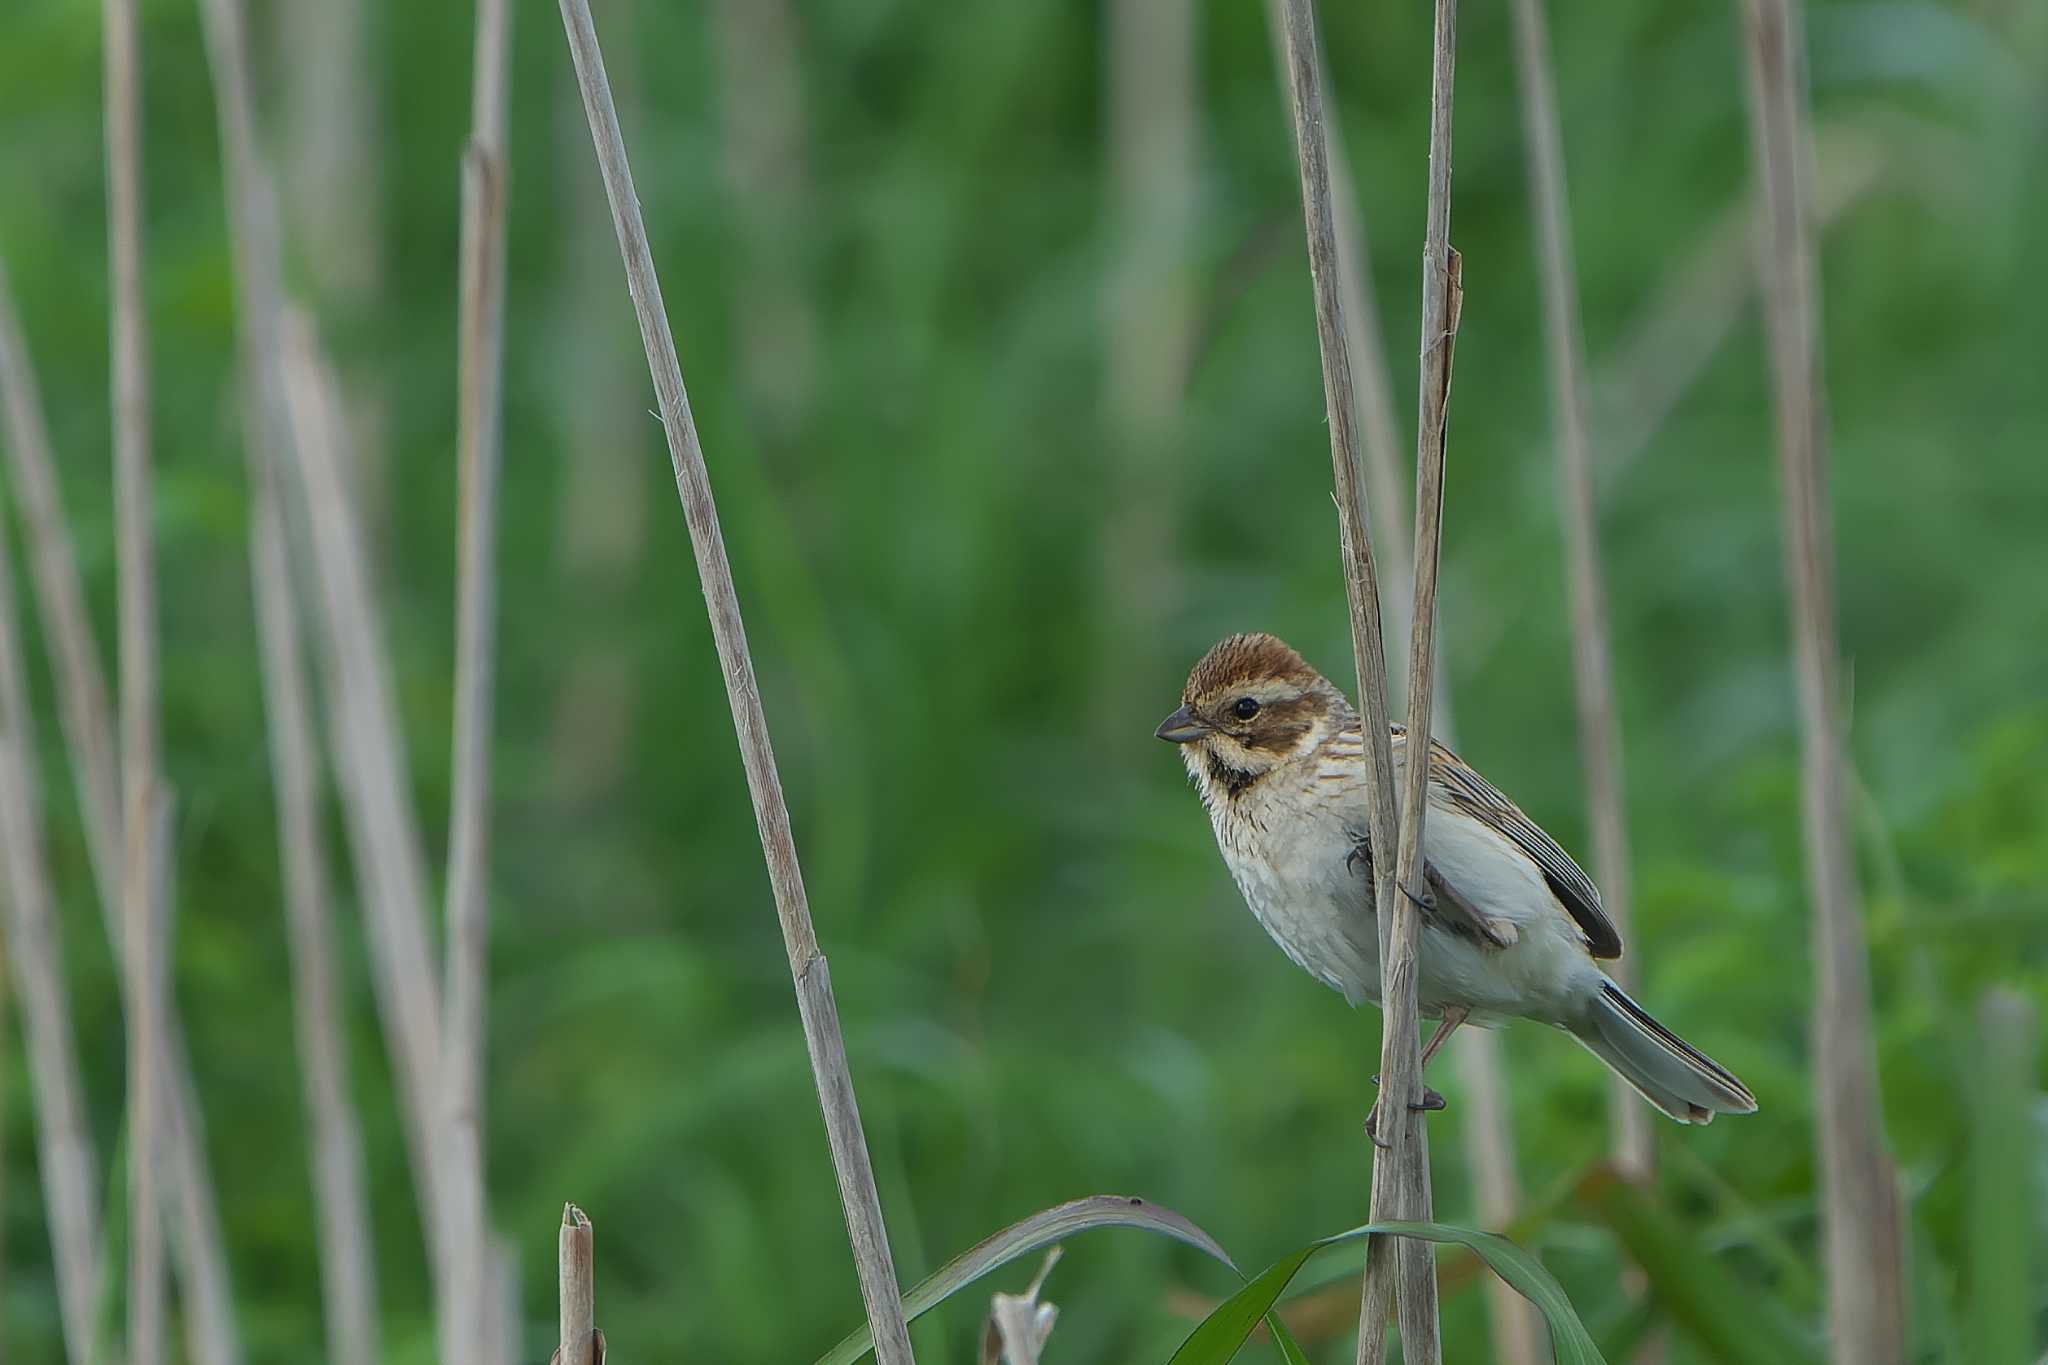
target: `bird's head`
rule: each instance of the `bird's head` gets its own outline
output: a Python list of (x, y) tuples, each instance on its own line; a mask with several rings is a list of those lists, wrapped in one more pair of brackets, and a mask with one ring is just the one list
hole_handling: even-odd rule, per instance
[(1341, 692), (1305, 662), (1297, 652), (1271, 634), (1253, 633), (1230, 636), (1213, 647), (1192, 670), (1182, 695), (1182, 705), (1157, 728), (1156, 737), (1181, 746), (1184, 762), (1207, 800), (1238, 795), (1271, 770), (1306, 755), (1348, 723), (1351, 711)]

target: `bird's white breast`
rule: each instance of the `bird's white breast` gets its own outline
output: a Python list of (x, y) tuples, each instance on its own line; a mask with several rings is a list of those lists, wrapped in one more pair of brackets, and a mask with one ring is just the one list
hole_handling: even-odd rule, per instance
[[(1362, 864), (1350, 861), (1356, 833), (1366, 828), (1362, 761), (1355, 760), (1334, 771), (1330, 765), (1276, 770), (1236, 798), (1211, 793), (1211, 822), (1226, 864), (1255, 917), (1292, 960), (1355, 1004), (1381, 996), (1371, 882)], [(1449, 930), (1434, 918), (1425, 921), (1418, 972), (1419, 1008), (1432, 1017), (1448, 1005), (1472, 1009), (1478, 1022), (1508, 1014), (1558, 1023), (1574, 1018), (1602, 978), (1584, 948), (1583, 938), (1530, 858), (1504, 835), (1432, 794), (1423, 847), (1428, 861), (1464, 901), (1486, 916), (1512, 923), (1515, 941), (1504, 949)]]

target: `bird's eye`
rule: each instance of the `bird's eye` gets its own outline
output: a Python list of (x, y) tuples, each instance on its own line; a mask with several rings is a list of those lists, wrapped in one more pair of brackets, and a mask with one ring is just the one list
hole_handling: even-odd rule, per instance
[(1256, 716), (1261, 708), (1259, 701), (1254, 698), (1247, 696), (1236, 701), (1232, 708), (1233, 714), (1241, 720), (1249, 720)]

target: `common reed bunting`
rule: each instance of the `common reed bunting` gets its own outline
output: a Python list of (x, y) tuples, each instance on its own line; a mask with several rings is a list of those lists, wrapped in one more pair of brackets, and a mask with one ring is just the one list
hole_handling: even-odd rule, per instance
[[(1589, 878), (1565, 852), (1502, 793), (1443, 745), (1430, 742), (1423, 887), (1413, 893), (1423, 912), (1418, 968), (1419, 1013), (1440, 1023), (1421, 1055), (1425, 1064), (1461, 1023), (1495, 1026), (1511, 1015), (1563, 1028), (1622, 1077), (1655, 1108), (1682, 1123), (1706, 1123), (1717, 1113), (1754, 1113), (1756, 1099), (1735, 1076), (1657, 1022), (1603, 972), (1597, 962), (1620, 957), (1622, 944)], [(1340, 691), (1273, 635), (1241, 633), (1221, 641), (1195, 666), (1176, 710), (1155, 733), (1176, 745), (1208, 811), (1225, 862), (1255, 917), (1291, 959), (1352, 1003), (1380, 1000), (1381, 984), (1367, 815), (1368, 772), (1358, 716)], [(1410, 747), (1403, 727), (1390, 729), (1397, 779)], [(1442, 1107), (1433, 1092), (1422, 1107)]]

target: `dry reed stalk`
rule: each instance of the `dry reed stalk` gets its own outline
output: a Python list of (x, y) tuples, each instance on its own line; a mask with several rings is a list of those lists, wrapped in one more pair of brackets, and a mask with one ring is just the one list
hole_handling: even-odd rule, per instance
[(594, 1230), (586, 1215), (573, 1204), (566, 1204), (558, 1236), (559, 1316), (559, 1346), (552, 1365), (602, 1365), (594, 1317)]
[[(87, 1116), (62, 948), (44, 850), (30, 706), (20, 644), (9, 551), (0, 522), (0, 862), (5, 864), (6, 959), (20, 1004), (33, 1093), (39, 1169), (51, 1239), (63, 1340), (69, 1365), (90, 1365), (99, 1359), (95, 1305), (102, 1264), (98, 1161)], [(0, 374), (10, 367), (10, 354), (19, 346), (0, 266)], [(12, 442), (21, 440), (16, 393), (7, 393)]]
[[(1333, 472), (1368, 775), (1368, 827), (1373, 859), (1383, 982), (1382, 1131), (1390, 1135), (1391, 1147), (1374, 1158), (1372, 1211), (1374, 1218), (1429, 1217), (1427, 1157), (1419, 1117), (1408, 1109), (1408, 1100), (1420, 1098), (1413, 970), (1413, 907), (1402, 907), (1396, 890), (1395, 809), (1384, 647), (1372, 546), (1359, 485), (1359, 460), (1351, 368), (1332, 197), (1319, 54), (1311, 0), (1287, 0), (1283, 29), (1333, 465)], [(1418, 1321), (1408, 1357), (1417, 1362), (1434, 1361), (1434, 1271), (1427, 1246), (1396, 1241), (1393, 1253), (1371, 1257), (1362, 1300), (1359, 1357), (1362, 1364), (1383, 1356), (1385, 1312), (1392, 1302), (1395, 1269)], [(1407, 981), (1404, 988), (1397, 965), (1405, 935)], [(1406, 1071), (1389, 1066), (1405, 1049)]]
[(323, 702), (374, 967), (373, 982), (400, 1086), (422, 1222), (432, 1264), (440, 1268), (445, 1244), (442, 1162), (447, 1154), (441, 1001), (429, 928), (425, 860), (407, 779), (408, 766), (349, 477), (339, 384), (305, 317), (287, 312), (278, 327), (289, 427), (276, 448), (294, 458), (295, 508), (309, 532), (303, 578), (315, 582)]
[(1180, 601), (1174, 554), (1175, 529), (1183, 515), (1175, 470), (1181, 442), (1184, 389), (1192, 361), (1195, 305), (1187, 267), (1197, 194), (1197, 6), (1190, 0), (1114, 0), (1105, 8), (1104, 50), (1111, 258), (1101, 301), (1106, 345), (1104, 399), (1114, 453), (1112, 512), (1103, 521), (1097, 556), (1103, 677), (1126, 681), (1099, 688), (1092, 721), (1101, 734), (1127, 731), (1140, 689), (1153, 689), (1161, 667), (1153, 624)]
[(1801, 721), (1803, 818), (1809, 895), (1813, 904), (1817, 991), (1813, 1014), (1820, 1092), (1815, 1105), (1822, 1182), (1831, 1359), (1863, 1365), (1897, 1365), (1905, 1355), (1905, 1296), (1899, 1183), (1883, 1134), (1860, 894), (1848, 831), (1839, 678), (1819, 328), (1819, 279), (1808, 206), (1809, 144), (1802, 16), (1794, 0), (1745, 0), (1746, 48), (1756, 164), (1766, 217), (1759, 258), (1773, 371), (1787, 576)]
[(703, 455), (689, 405), (587, 0), (561, 0), (560, 6), (642, 336), (720, 661), (794, 983), (852, 1248), (879, 1365), (896, 1365), (913, 1359), (875, 1182), (861, 1126), (826, 960), (819, 950)]
[(319, 807), (319, 757), (303, 663), (302, 644), (274, 482), (266, 476), (257, 491), (251, 542), (251, 566), (284, 890), (295, 1022), (311, 1139), (316, 1221), (328, 1357), (336, 1365), (374, 1365), (381, 1357), (374, 1258), (370, 1236), (362, 1137), (349, 1091), (346, 1037), (336, 969), (329, 887)]
[[(1392, 1113), (1393, 1159), (1383, 1180), (1376, 1162), (1374, 1216), (1425, 1219), (1431, 1216), (1427, 1137), (1419, 1104), (1423, 1090), (1416, 1028), (1422, 849), (1427, 803), (1427, 755), (1434, 699), (1435, 607), (1440, 556), (1446, 431), (1454, 346), (1462, 302), (1459, 257), (1449, 244), (1453, 85), (1454, 81), (1456, 0), (1436, 0), (1434, 29), (1428, 189), (1422, 289), (1414, 590), (1406, 695), (1408, 759), (1402, 771), (1401, 815), (1395, 874), (1394, 933), (1383, 955), (1382, 1101)], [(1375, 1288), (1394, 1281), (1404, 1360), (1412, 1365), (1434, 1365), (1441, 1357), (1433, 1249), (1421, 1242), (1395, 1241), (1397, 1266), (1367, 1267), (1359, 1347), (1361, 1365), (1377, 1359), (1384, 1347), (1385, 1293)]]
[(274, 179), (258, 142), (245, 20), (238, 0), (201, 0), (200, 11), (216, 99), (237, 297), (238, 333), (246, 416), (245, 448), (253, 488), (275, 478), (282, 502), (295, 491), (309, 527), (313, 581), (317, 584), (329, 722), (374, 963), (373, 984), (400, 1089), (400, 1105), (431, 1265), (440, 1265), (439, 1132), (442, 1122), (440, 1000), (427, 921), (424, 858), (416, 831), (385, 659), (367, 584), (351, 498), (338, 470), (339, 420), (305, 328), (289, 329), (285, 317)]
[(800, 436), (808, 421), (816, 384), (817, 329), (799, 258), (808, 192), (799, 17), (791, 0), (718, 0), (712, 16), (719, 52), (723, 171), (735, 217), (738, 257), (734, 298), (746, 301), (738, 311), (739, 372), (748, 406), (773, 448)]
[(507, 0), (479, 0), (476, 19), (471, 136), (462, 167), (463, 224), (460, 275), (458, 609), (449, 865), (446, 892), (447, 975), (444, 1025), (447, 1152), (444, 1159), (446, 1305), (438, 1323), (442, 1361), (483, 1360), (494, 1328), (493, 1264), (486, 1193), (483, 1079), (487, 1018), (490, 753), (493, 733), (497, 580), (497, 507), (500, 470), (506, 219), (506, 107), (511, 20)]
[[(205, 1365), (239, 1365), (241, 1349), (233, 1311), (232, 1290), (214, 1190), (205, 1157), (199, 1105), (177, 1017), (169, 1011), (160, 1019), (167, 1112), (164, 1118), (176, 1214), (170, 1226), (183, 1284), (188, 1352)], [(12, 443), (26, 448), (27, 469), (39, 469), (52, 510), (62, 506), (30, 360), (16, 320), (4, 270), (0, 267), (0, 403), (5, 405)], [(65, 738), (75, 766), (82, 774), (92, 766), (94, 753), (116, 753), (115, 727), (107, 702), (108, 691), (97, 647), (87, 629), (76, 637), (79, 648), (54, 651), (61, 698), (77, 708), (66, 712)], [(42, 595), (46, 632), (58, 634), (66, 600), (83, 603), (82, 581), (60, 518), (32, 523), (37, 536), (48, 537), (36, 557), (50, 589)], [(124, 847), (115, 781), (101, 787), (81, 777), (75, 784), (89, 844), (117, 851)], [(102, 923), (115, 961), (126, 961), (118, 884), (99, 885)]]
[[(1405, 655), (1413, 607), (1411, 526), (1401, 512), (1411, 502), (1390, 376), (1372, 285), (1370, 251), (1358, 194), (1353, 183), (1334, 100), (1324, 96), (1341, 296), (1368, 494), (1368, 509), (1374, 544), (1381, 549), (1391, 587), (1385, 603), (1394, 647), (1393, 676), (1406, 685)], [(1516, 1216), (1522, 1204), (1506, 1080), (1497, 1035), (1487, 1030), (1466, 1030), (1453, 1048), (1466, 1092), (1461, 1118), (1463, 1144), (1482, 1222), (1490, 1228), (1506, 1227)], [(1485, 1288), (1496, 1355), (1502, 1365), (1536, 1365), (1545, 1350), (1539, 1313), (1511, 1287), (1490, 1277)], [(1448, 681), (1438, 677), (1434, 731), (1448, 743), (1455, 743)], [(1284, 52), (1284, 0), (1268, 0), (1267, 13), (1276, 54)]]
[[(1537, 222), (1537, 246), (1559, 463), (1560, 516), (1564, 526), (1579, 739), (1596, 878), (1603, 906), (1626, 942), (1631, 930), (1631, 872), (1622, 762), (1622, 739), (1614, 679), (1608, 608), (1595, 511), (1585, 354), (1570, 228), (1564, 155), (1543, 0), (1515, 0), (1512, 6), (1524, 134)], [(1635, 1179), (1649, 1175), (1654, 1154), (1650, 1113), (1619, 1077), (1611, 1084), (1616, 1164)], [(1634, 974), (1626, 957), (1608, 969), (1626, 988)]]
[(103, 6), (105, 126), (111, 288), (112, 414), (118, 567), (120, 774), (124, 785), (122, 911), (127, 936), (123, 959), (128, 1095), (127, 1356), (132, 1365), (160, 1365), (164, 1358), (165, 1295), (162, 1204), (157, 1187), (163, 1138), (160, 1022), (167, 1008), (165, 907), (155, 902), (165, 880), (153, 863), (157, 843), (159, 682), (156, 595), (150, 516), (150, 403), (145, 300), (139, 35), (134, 0), (106, 0)]

